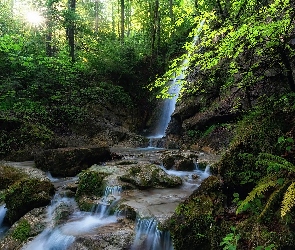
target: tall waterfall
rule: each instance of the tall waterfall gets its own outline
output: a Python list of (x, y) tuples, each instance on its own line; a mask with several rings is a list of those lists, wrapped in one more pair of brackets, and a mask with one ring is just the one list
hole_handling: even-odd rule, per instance
[[(175, 109), (176, 104), (182, 85), (182, 81), (184, 80), (185, 76), (185, 71), (187, 70), (189, 62), (190, 57), (190, 53), (188, 53), (186, 58), (182, 63), (180, 67), (181, 71), (182, 72), (178, 75), (175, 74), (174, 78), (170, 79), (170, 81), (166, 83), (169, 87), (168, 94), (173, 97), (171, 98), (166, 98), (163, 102), (160, 109), (159, 114), (159, 118), (155, 127), (151, 133), (152, 134), (148, 137), (152, 139), (155, 138), (161, 138), (165, 136), (165, 133), (169, 123), (171, 119), (171, 116)], [(195, 36), (194, 37), (192, 42), (192, 46), (196, 44), (199, 38), (199, 34), (204, 24), (205, 20), (203, 20), (200, 24)]]

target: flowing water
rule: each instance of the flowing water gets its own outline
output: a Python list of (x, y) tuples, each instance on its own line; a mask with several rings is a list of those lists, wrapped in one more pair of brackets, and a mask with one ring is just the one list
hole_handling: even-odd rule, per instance
[[(189, 65), (190, 53), (188, 53), (187, 58), (183, 60), (182, 64), (180, 66), (180, 73), (175, 75), (167, 84), (169, 86), (168, 93), (171, 98), (166, 98), (160, 106), (159, 114), (159, 118), (156, 123), (155, 127), (152, 129), (152, 133), (147, 137), (150, 138), (150, 147), (154, 146), (156, 140), (165, 136), (166, 130), (171, 119), (171, 115), (172, 115), (175, 109), (176, 103), (182, 87), (182, 82), (185, 78), (185, 73)], [(198, 30), (193, 38), (192, 45), (193, 47), (197, 43), (199, 39), (199, 35), (203, 27), (205, 20), (200, 23)]]
[(131, 245), (131, 250), (143, 250), (141, 249), (148, 250), (174, 250), (173, 245), (171, 240), (170, 233), (166, 231), (162, 231), (157, 228), (158, 222), (153, 218), (148, 218), (140, 219), (140, 217), (137, 221), (136, 226), (136, 234), (134, 242), (132, 246)]
[(110, 207), (113, 207), (120, 198), (121, 191), (121, 187), (114, 186), (116, 187), (106, 187), (104, 195), (101, 201), (92, 212), (85, 212), (77, 211), (73, 213), (70, 219), (67, 223), (61, 225), (55, 226), (54, 223), (57, 210), (62, 205), (75, 206), (75, 202), (73, 198), (61, 197), (60, 195), (56, 194), (47, 210), (47, 218), (48, 224), (47, 228), (32, 241), (22, 248), (25, 250), (66, 250), (75, 240), (77, 236), (92, 232), (94, 230), (102, 226), (117, 222), (117, 216), (109, 216)]
[(0, 208), (0, 239), (3, 236), (6, 231), (7, 231), (8, 227), (4, 225), (3, 220), (4, 222), (4, 217), (5, 217), (7, 209), (6, 209), (5, 205), (1, 205)]

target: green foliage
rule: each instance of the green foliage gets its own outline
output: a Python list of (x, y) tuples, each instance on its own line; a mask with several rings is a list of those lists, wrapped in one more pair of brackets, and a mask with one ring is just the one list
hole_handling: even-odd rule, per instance
[(226, 250), (236, 250), (238, 245), (238, 242), (241, 237), (240, 234), (237, 233), (235, 227), (231, 227), (232, 232), (228, 234), (223, 238), (221, 243), (220, 244), (221, 247), (224, 247), (221, 249)]
[(281, 217), (283, 217), (288, 213), (289, 213), (294, 206), (295, 204), (295, 182), (292, 182), (290, 186), (287, 189), (284, 195), (283, 202), (282, 200), (281, 213)]
[(106, 175), (105, 173), (101, 173), (93, 171), (82, 171), (79, 175), (79, 182), (78, 187), (76, 193), (76, 198), (77, 198), (83, 195), (92, 195), (101, 196), (103, 193), (104, 188), (103, 184), (103, 180)]
[(12, 233), (12, 237), (15, 239), (20, 240), (22, 242), (26, 241), (29, 238), (31, 230), (31, 227), (28, 221), (23, 219), (18, 222), (16, 227)]
[[(237, 209), (236, 214), (240, 213), (246, 210), (251, 207), (255, 209), (251, 212), (258, 214), (260, 219), (264, 218), (270, 210), (274, 208), (274, 206), (283, 195), (282, 203), (281, 208), (281, 218), (287, 215), (295, 205), (295, 191), (294, 178), (288, 173), (295, 173), (295, 166), (283, 158), (272, 154), (261, 153), (258, 158), (256, 164), (267, 169), (268, 174), (263, 178), (259, 181), (255, 188), (249, 193), (245, 200), (240, 203)], [(269, 193), (266, 200), (265, 204), (262, 206), (257, 206), (257, 201), (255, 205), (253, 202), (259, 198), (260, 202), (266, 193)]]

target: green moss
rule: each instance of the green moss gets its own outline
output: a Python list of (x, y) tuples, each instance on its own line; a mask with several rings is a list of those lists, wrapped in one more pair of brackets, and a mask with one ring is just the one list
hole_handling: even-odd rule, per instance
[(92, 195), (101, 196), (103, 193), (104, 188), (103, 181), (104, 177), (108, 174), (94, 171), (82, 171), (79, 175), (79, 182), (78, 187), (76, 193), (76, 198), (77, 198), (83, 195)]
[(215, 176), (211, 176), (205, 180), (204, 180), (199, 189), (198, 189), (186, 200), (178, 205), (174, 214), (171, 218), (168, 224), (168, 228), (171, 233), (175, 249), (218, 249), (214, 247), (221, 239), (220, 232), (219, 234), (220, 228), (216, 222), (216, 220), (223, 212), (223, 196), (221, 192), (221, 184), (219, 179)]
[(23, 242), (24, 241), (28, 239), (30, 235), (31, 229), (31, 227), (28, 221), (26, 220), (20, 220), (17, 225), (12, 234), (12, 237), (15, 239), (17, 239)]
[(22, 178), (28, 176), (26, 175), (17, 169), (13, 167), (4, 165), (0, 165), (0, 189), (5, 189), (7, 188), (15, 182), (21, 179)]
[(9, 187), (5, 196), (5, 201), (7, 209), (8, 209), (7, 214), (8, 219), (12, 223), (18, 220), (22, 216), (26, 213), (34, 208), (49, 205), (51, 198), (54, 193), (54, 188), (53, 184), (49, 181), (42, 181), (38, 179), (32, 179), (28, 178), (26, 179), (22, 179)]

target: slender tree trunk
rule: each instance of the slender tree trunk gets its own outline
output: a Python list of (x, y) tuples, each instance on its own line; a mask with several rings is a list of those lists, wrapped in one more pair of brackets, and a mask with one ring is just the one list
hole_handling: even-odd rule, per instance
[(45, 26), (46, 24), (46, 33), (45, 40), (46, 38), (45, 45), (46, 55), (50, 57), (54, 56), (53, 55), (52, 41), (53, 31), (52, 33), (53, 27), (53, 13), (52, 15), (53, 9), (52, 11), (53, 6), (53, 2), (49, 1), (47, 3), (47, 8), (46, 21)]
[(151, 46), (152, 58), (154, 58), (156, 54), (155, 48), (156, 46), (157, 36), (159, 32), (159, 0), (155, 0), (155, 3), (153, 11), (153, 18), (152, 23), (153, 21), (152, 30), (152, 39)]
[[(69, 47), (70, 48), (70, 52), (69, 54), (73, 63), (75, 60), (75, 21), (76, 20), (72, 19), (72, 15), (68, 21), (69, 23), (67, 29), (67, 35)], [(76, 13), (75, 12), (76, 6), (76, 0), (69, 0), (69, 12), (72, 14)]]
[(95, 33), (97, 36), (98, 32), (98, 0), (95, 0)]
[(169, 0), (169, 13), (171, 21), (171, 24), (174, 25), (174, 20), (173, 5), (173, 0)]
[(124, 0), (120, 0), (120, 4), (121, 16), (121, 27), (120, 25), (121, 29), (120, 36), (122, 44), (124, 41), (125, 25), (125, 4)]

